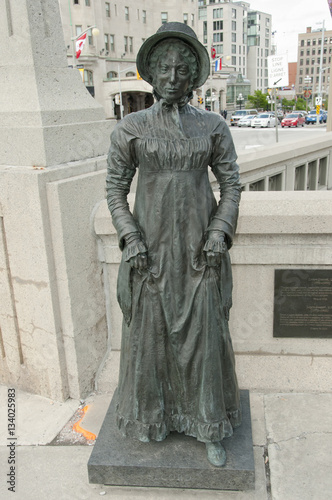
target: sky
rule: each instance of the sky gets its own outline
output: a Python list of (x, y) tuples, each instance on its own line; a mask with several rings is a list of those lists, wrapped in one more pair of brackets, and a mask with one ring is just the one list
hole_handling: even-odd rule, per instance
[(276, 31), (275, 37), (275, 41), (277, 45), (277, 55), (288, 54), (288, 62), (297, 62), (297, 53), (298, 33), (306, 33), (306, 28), (310, 26), (314, 29), (318, 29), (322, 27), (321, 22), (325, 19), (325, 30), (332, 30), (332, 20), (327, 0), (247, 0), (250, 4), (250, 8), (254, 10), (258, 10), (272, 15), (272, 31)]

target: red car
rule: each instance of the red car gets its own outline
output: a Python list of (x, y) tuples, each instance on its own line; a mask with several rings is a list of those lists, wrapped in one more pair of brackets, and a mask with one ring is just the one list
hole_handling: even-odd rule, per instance
[(296, 127), (301, 126), (303, 127), (305, 122), (305, 118), (303, 114), (299, 113), (293, 113), (286, 115), (286, 116), (281, 122), (282, 129), (284, 127)]

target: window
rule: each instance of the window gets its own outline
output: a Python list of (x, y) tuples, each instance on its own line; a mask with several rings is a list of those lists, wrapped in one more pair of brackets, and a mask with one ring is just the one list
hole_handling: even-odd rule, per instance
[(213, 31), (218, 31), (223, 30), (223, 21), (214, 21), (213, 24)]
[(194, 19), (194, 14), (191, 14), (191, 25), (193, 28), (195, 24)]
[(309, 38), (307, 41), (307, 46), (310, 46), (311, 45), (311, 41)]
[(94, 45), (93, 40), (92, 29), (89, 29), (87, 33), (88, 41), (89, 45), (93, 46)]
[(300, 56), (303, 57), (304, 53), (304, 52), (302, 49), (300, 52)]
[(93, 72), (89, 70), (85, 69), (84, 72), (84, 82), (85, 86), (93, 86)]
[(124, 36), (124, 50), (127, 54), (128, 50), (128, 36)]
[(304, 40), (301, 40), (301, 47), (305, 46), (304, 45)]
[(85, 6), (90, 6), (90, 0), (85, 0)]
[(270, 31), (267, 27), (265, 31), (265, 36), (267, 36), (268, 38)]
[(309, 65), (310, 63), (310, 61), (308, 57), (306, 60), (306, 65)]
[(139, 13), (139, 9), (137, 9), (137, 17), (138, 21), (140, 17)]
[(302, 84), (303, 80), (303, 78), (301, 77), (299, 77), (299, 84)]
[(81, 25), (77, 25), (76, 24), (75, 29), (76, 36), (79, 36), (82, 32), (82, 27)]
[(223, 53), (223, 45), (217, 45), (215, 46), (216, 52), (217, 55), (222, 55)]
[(316, 54), (316, 50), (314, 48), (312, 51), (312, 55), (315, 55)]
[(232, 9), (232, 18), (236, 19), (236, 9)]
[(109, 36), (108, 34), (104, 34), (104, 39), (105, 51), (109, 51)]
[(184, 24), (188, 24), (188, 13), (184, 13), (183, 16), (183, 22)]
[(269, 50), (267, 49), (265, 49), (265, 57), (268, 57), (269, 55)]
[(236, 56), (232, 56), (232, 65), (235, 66), (236, 66)]
[(79, 0), (75, 0), (73, 1), (74, 5), (79, 5)]
[(114, 71), (109, 71), (107, 74), (107, 79), (111, 79), (116, 78), (118, 77), (118, 73)]
[(207, 44), (207, 21), (203, 21), (203, 43)]
[(129, 21), (129, 7), (125, 6), (125, 20)]
[(110, 50), (113, 51), (115, 50), (115, 39), (114, 35), (109, 35), (110, 45)]
[(133, 53), (133, 37), (129, 37), (129, 49), (130, 53)]
[(111, 17), (110, 4), (111, 3), (107, 2), (106, 1), (105, 6), (106, 17)]
[(198, 12), (198, 16), (199, 20), (205, 21), (207, 18), (207, 12), (206, 8), (200, 8)]
[(125, 76), (128, 77), (134, 77), (137, 75), (133, 72), (127, 72)]
[(236, 54), (236, 45), (233, 44), (231, 48), (231, 52), (232, 54)]
[(232, 33), (231, 41), (234, 43), (236, 42), (236, 33)]
[(145, 25), (146, 23), (146, 10), (142, 10), (142, 21)]
[(236, 31), (236, 21), (232, 21), (232, 31)]
[(307, 49), (306, 54), (308, 56), (310, 56), (310, 49)]
[(164, 24), (168, 22), (168, 12), (161, 12), (161, 23)]
[(214, 33), (213, 36), (213, 41), (214, 43), (223, 42), (223, 33)]
[(223, 9), (221, 8), (217, 8), (219, 9), (213, 9), (213, 19), (219, 19), (223, 17)]

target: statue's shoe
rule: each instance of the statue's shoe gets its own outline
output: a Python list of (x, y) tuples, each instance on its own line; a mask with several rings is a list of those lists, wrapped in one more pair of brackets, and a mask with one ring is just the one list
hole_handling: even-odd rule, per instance
[(219, 467), (224, 466), (226, 462), (226, 452), (224, 448), (221, 443), (222, 442), (210, 442), (208, 443), (204, 443), (206, 444), (207, 456), (209, 462), (213, 465)]

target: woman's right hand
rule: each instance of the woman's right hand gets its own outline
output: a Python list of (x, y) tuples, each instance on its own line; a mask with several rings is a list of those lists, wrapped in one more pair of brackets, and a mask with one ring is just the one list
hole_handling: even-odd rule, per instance
[(129, 263), (130, 264), (132, 268), (138, 269), (139, 271), (143, 271), (147, 270), (147, 265), (148, 265), (147, 261), (148, 261), (147, 257), (147, 253), (140, 253), (130, 258)]

